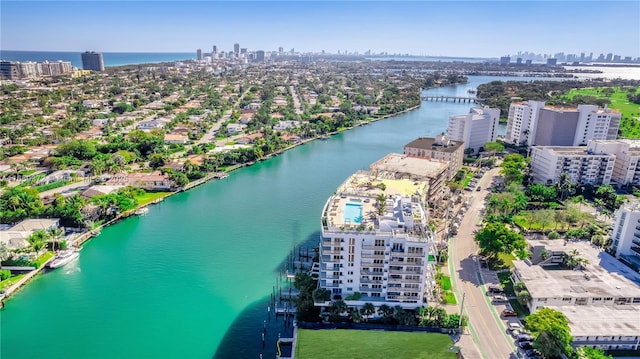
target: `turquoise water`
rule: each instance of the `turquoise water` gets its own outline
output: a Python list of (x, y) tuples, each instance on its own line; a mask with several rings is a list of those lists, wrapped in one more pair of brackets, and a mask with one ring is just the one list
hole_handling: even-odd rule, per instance
[[(277, 277), (293, 246), (303, 244), (310, 246), (318, 244), (321, 210), (327, 199), (348, 176), (391, 152), (402, 153), (403, 145), (420, 136), (432, 136), (445, 131), (449, 115), (467, 113), (470, 104), (426, 102), (418, 110), (342, 133), (324, 141), (316, 141), (297, 147), (278, 156), (231, 173), (226, 179), (211, 182), (171, 197), (152, 207), (146, 216), (130, 218), (106, 229), (84, 247), (77, 262), (37, 277), (6, 303), (6, 308), (0, 312), (0, 358), (258, 358), (261, 353), (265, 359), (275, 357), (274, 339), (291, 331), (282, 320), (267, 316), (267, 302), (274, 289)], [(470, 84), (432, 90), (441, 95), (466, 94), (466, 89), (498, 78), (475, 77)], [(266, 324), (268, 344), (262, 347), (261, 335)]]
[(344, 220), (346, 224), (346, 222), (357, 223), (361, 223), (363, 218), (362, 215), (363, 209), (363, 205), (359, 203), (347, 202), (344, 208)]

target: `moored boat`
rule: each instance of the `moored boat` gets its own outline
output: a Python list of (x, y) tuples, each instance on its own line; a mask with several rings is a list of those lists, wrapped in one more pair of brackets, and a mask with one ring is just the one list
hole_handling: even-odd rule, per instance
[(79, 257), (79, 252), (75, 249), (69, 249), (58, 252), (56, 256), (48, 265), (49, 268), (54, 269), (63, 266), (68, 263)]

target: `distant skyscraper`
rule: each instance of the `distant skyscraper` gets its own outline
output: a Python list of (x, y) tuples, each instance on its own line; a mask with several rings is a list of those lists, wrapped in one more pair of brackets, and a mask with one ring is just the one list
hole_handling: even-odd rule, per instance
[(240, 51), (240, 47), (239, 43), (235, 43), (234, 46), (234, 52), (236, 56), (239, 55)]
[(257, 50), (256, 53), (255, 60), (259, 62), (264, 62), (265, 60), (265, 52), (261, 50)]
[(508, 56), (502, 56), (504, 57), (500, 57), (500, 64), (503, 65), (508, 65), (510, 62), (511, 58)]
[(88, 51), (81, 54), (81, 57), (84, 71), (85, 70), (100, 71), (104, 71), (104, 65), (103, 54), (98, 52)]
[(284, 53), (283, 47), (279, 47), (278, 51), (279, 55), (279, 56), (283, 56), (283, 51)]
[(200, 61), (203, 59), (202, 51), (201, 49), (197, 49), (197, 60)]

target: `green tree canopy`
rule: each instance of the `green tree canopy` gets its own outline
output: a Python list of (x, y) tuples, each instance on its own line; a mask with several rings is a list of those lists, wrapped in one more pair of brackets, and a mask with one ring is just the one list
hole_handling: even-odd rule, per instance
[(43, 213), (44, 207), (37, 190), (33, 188), (29, 188), (11, 187), (4, 191), (0, 196), (0, 223), (13, 223), (18, 221), (27, 217), (36, 217)]
[(505, 179), (505, 184), (516, 183), (522, 183), (524, 177), (523, 173), (527, 166), (527, 162), (525, 158), (518, 154), (510, 154), (505, 156), (501, 166), (501, 173)]
[(549, 308), (542, 308), (527, 317), (526, 322), (527, 327), (534, 333), (535, 340), (533, 346), (545, 357), (560, 357), (562, 353), (569, 354), (572, 350), (570, 345), (572, 340), (567, 318), (559, 311)]
[(525, 248), (525, 241), (522, 235), (507, 228), (505, 224), (498, 222), (489, 223), (476, 234), (475, 238), (482, 252), (491, 255), (496, 255), (499, 253), (509, 253), (515, 250), (521, 250)]
[(484, 147), (484, 150), (493, 154), (503, 152), (505, 147), (502, 143), (496, 142), (486, 142), (483, 147)]
[(98, 153), (96, 149), (95, 143), (92, 141), (76, 140), (72, 140), (68, 142), (61, 144), (56, 148), (56, 152), (58, 156), (62, 157), (67, 156), (75, 158), (81, 160), (90, 160)]

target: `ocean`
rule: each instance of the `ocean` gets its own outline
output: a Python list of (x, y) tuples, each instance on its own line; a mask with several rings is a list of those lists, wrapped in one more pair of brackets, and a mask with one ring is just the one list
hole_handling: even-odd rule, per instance
[[(106, 67), (150, 63), (169, 62), (194, 59), (196, 58), (196, 53), (146, 53), (110, 52), (103, 52), (104, 63)], [(40, 62), (47, 61), (70, 61), (74, 67), (82, 68), (81, 52), (57, 52), (35, 51), (20, 51), (0, 50), (0, 59), (4, 60), (25, 62), (28, 61)]]

